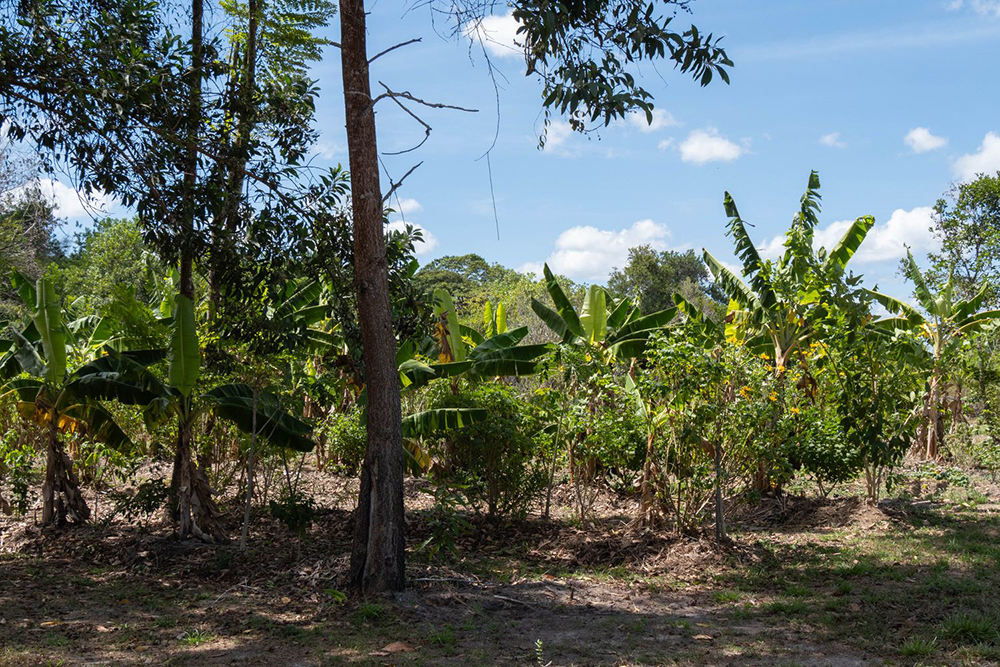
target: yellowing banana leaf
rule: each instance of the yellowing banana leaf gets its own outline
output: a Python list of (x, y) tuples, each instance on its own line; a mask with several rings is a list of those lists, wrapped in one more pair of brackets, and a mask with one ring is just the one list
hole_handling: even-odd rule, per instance
[(434, 291), (434, 313), (438, 321), (438, 343), (441, 349), (441, 361), (446, 362), (452, 361), (457, 362), (465, 361), (466, 355), (466, 350), (452, 297), (446, 290), (438, 289)]
[(606, 292), (602, 287), (595, 285), (590, 285), (586, 292), (579, 319), (585, 338), (591, 342), (599, 342), (604, 340), (607, 332), (607, 303)]

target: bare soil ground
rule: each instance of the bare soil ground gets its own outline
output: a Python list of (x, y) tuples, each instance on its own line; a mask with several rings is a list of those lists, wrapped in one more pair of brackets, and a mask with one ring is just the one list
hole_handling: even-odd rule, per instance
[[(736, 513), (732, 522), (732, 543), (721, 547), (708, 538), (627, 530), (632, 503), (609, 494), (599, 500), (595, 522), (584, 528), (575, 523), (562, 494), (554, 519), (495, 524), (472, 517), (473, 532), (458, 539), (456, 556), (436, 560), (418, 546), (429, 536), (429, 503), (418, 482), (408, 482), (409, 590), (395, 597), (375, 600), (345, 599), (340, 591), (350, 546), (353, 482), (313, 472), (308, 486), (322, 509), (306, 536), (300, 540), (264, 511), (255, 512), (249, 547), (210, 547), (174, 541), (166, 523), (132, 524), (116, 520), (42, 531), (28, 517), (0, 519), (0, 665), (167, 664), (204, 665), (882, 665), (1000, 664), (1000, 524), (997, 487), (987, 484), (959, 491), (935, 489), (930, 496), (895, 500), (871, 508), (856, 498), (767, 500)], [(238, 535), (240, 507), (229, 499), (230, 534)]]

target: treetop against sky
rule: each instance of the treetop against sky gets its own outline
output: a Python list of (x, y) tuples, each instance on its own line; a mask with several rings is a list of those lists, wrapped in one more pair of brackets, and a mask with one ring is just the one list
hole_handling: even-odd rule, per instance
[[(929, 227), (933, 203), (953, 182), (1000, 169), (1000, 128), (993, 68), (1000, 53), (1000, 0), (931, 0), (903, 3), (773, 1), (769, 2), (699, 0), (678, 21), (720, 35), (734, 65), (729, 86), (717, 82), (703, 89), (665, 64), (635, 70), (656, 100), (651, 123), (639, 115), (586, 134), (572, 132), (565, 118), (553, 118), (543, 150), (538, 147), (543, 126), (538, 80), (524, 76), (525, 64), (517, 46), (516, 21), (501, 8), (481, 25), (485, 48), (460, 37), (424, 2), (403, 1), (370, 6), (369, 40), (372, 53), (415, 37), (423, 40), (376, 59), (372, 66), (372, 89), (407, 90), (421, 99), (476, 109), (477, 113), (426, 109), (421, 117), (434, 128), (430, 138), (417, 152), (383, 156), (385, 172), (396, 181), (418, 161), (424, 161), (392, 200), (395, 224), (412, 223), (425, 229), (419, 259), (471, 252), (525, 271), (539, 271), (543, 262), (575, 280), (604, 282), (613, 267), (625, 265), (629, 247), (645, 244), (661, 249), (707, 248), (721, 258), (728, 256), (722, 195), (727, 189), (737, 198), (764, 256), (777, 256), (805, 173), (814, 168), (823, 176), (823, 210), (816, 243), (831, 246), (858, 215), (872, 214), (877, 222), (852, 266), (888, 292), (906, 291), (895, 269), (907, 243), (918, 257), (935, 248)], [(319, 84), (317, 166), (347, 163), (338, 49), (330, 47), (313, 73)], [(379, 150), (390, 153), (412, 147), (424, 137), (424, 128), (396, 107), (378, 105)], [(86, 225), (95, 212), (125, 213), (107, 198), (92, 198), (84, 207), (68, 183), (46, 183), (65, 218)], [(337, 42), (338, 20), (325, 31)]]

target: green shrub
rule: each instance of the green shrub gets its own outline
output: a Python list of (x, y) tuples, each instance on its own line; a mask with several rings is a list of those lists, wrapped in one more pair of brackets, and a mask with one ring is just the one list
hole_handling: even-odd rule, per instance
[(269, 502), (270, 513), (281, 522), (294, 534), (301, 539), (304, 538), (316, 515), (317, 507), (312, 498), (295, 489), (291, 489), (283, 492), (279, 500)]
[(792, 441), (792, 450), (789, 454), (790, 458), (800, 464), (803, 470), (814, 477), (822, 488), (827, 492), (834, 485), (849, 481), (857, 477), (863, 466), (861, 452), (851, 446), (845, 437), (838, 418), (834, 416), (824, 415), (820, 408), (802, 411), (803, 425), (801, 434)]
[(0, 482), (6, 482), (10, 489), (10, 494), (6, 497), (0, 492), (0, 507), (6, 512), (22, 515), (26, 512), (30, 503), (29, 496), (35, 458), (35, 451), (33, 447), (21, 439), (22, 433), (20, 428), (12, 428), (0, 437)]
[(463, 488), (467, 500), (474, 510), (492, 517), (523, 517), (545, 486), (546, 478), (542, 462), (536, 455), (542, 448), (532, 437), (539, 429), (532, 416), (531, 405), (519, 398), (515, 390), (499, 382), (488, 382), (470, 387), (463, 382), (458, 393), (452, 393), (447, 382), (432, 388), (432, 408), (470, 407), (487, 409), (488, 417), (474, 425), (455, 430), (444, 439), (443, 448), (436, 453), (445, 463), (457, 485)]
[(326, 440), (327, 466), (335, 472), (348, 475), (356, 475), (360, 470), (366, 452), (366, 427), (364, 423), (363, 411), (358, 407), (347, 413), (336, 413), (329, 415), (319, 428), (319, 436)]

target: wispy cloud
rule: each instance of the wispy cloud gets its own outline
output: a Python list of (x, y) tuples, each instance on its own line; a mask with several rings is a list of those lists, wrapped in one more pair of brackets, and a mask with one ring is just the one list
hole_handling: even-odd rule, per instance
[(819, 143), (825, 146), (841, 149), (847, 148), (847, 143), (841, 139), (841, 135), (840, 132), (831, 132), (820, 137)]
[(869, 54), (874, 51), (895, 51), (918, 48), (923, 49), (946, 45), (1000, 37), (1000, 23), (979, 24), (971, 26), (965, 21), (948, 23), (942, 22), (911, 24), (877, 30), (870, 30), (839, 34), (819, 35), (806, 39), (746, 45), (740, 51), (740, 61), (786, 60), (828, 56), (845, 53)]
[(628, 120), (631, 125), (643, 132), (651, 133), (667, 127), (675, 127), (681, 124), (672, 114), (662, 109), (653, 109), (652, 114), (652, 118), (650, 121), (644, 112), (637, 111), (628, 114)]
[(1000, 18), (1000, 0), (970, 0), (967, 5), (963, 0), (952, 0), (945, 7), (951, 11), (957, 11), (967, 7), (980, 15), (989, 16)]

